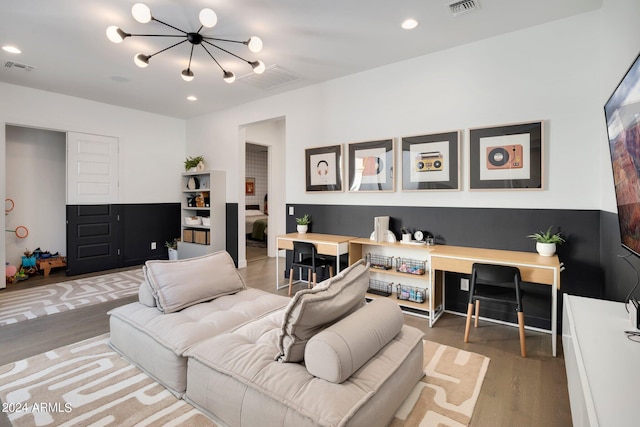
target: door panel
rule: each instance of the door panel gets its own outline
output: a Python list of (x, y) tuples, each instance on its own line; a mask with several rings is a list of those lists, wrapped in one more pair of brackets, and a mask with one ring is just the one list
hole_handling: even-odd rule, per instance
[(113, 137), (67, 132), (67, 205), (118, 203), (118, 139)]
[(119, 268), (119, 205), (67, 205), (67, 275), (74, 275), (110, 269)]

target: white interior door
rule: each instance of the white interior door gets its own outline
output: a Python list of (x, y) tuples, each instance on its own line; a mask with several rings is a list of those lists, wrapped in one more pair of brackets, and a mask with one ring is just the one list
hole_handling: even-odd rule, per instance
[(118, 171), (118, 139), (113, 137), (67, 132), (67, 205), (114, 204), (119, 202)]

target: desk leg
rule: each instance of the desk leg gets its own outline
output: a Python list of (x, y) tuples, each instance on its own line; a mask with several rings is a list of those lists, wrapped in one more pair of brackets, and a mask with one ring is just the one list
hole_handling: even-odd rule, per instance
[(279, 289), (279, 263), (280, 265), (279, 256), (279, 250), (276, 250), (276, 291), (280, 290)]
[(554, 283), (552, 293), (552, 309), (551, 318), (552, 326), (551, 324), (552, 338), (552, 351), (553, 357), (557, 357), (557, 287)]

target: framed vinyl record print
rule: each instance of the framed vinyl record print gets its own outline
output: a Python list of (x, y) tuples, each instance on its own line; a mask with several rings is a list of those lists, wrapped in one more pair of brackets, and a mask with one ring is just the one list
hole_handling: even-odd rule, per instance
[(349, 191), (353, 192), (378, 191), (394, 191), (394, 160), (393, 139), (385, 139), (381, 140), (348, 144), (349, 154)]
[(522, 189), (539, 190), (543, 189), (543, 121), (506, 125), (493, 127), (470, 129), (469, 134), (469, 190), (504, 189)]

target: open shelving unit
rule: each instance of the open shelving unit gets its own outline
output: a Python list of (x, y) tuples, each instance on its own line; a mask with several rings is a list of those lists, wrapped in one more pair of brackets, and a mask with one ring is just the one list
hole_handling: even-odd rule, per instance
[[(225, 171), (208, 171), (188, 172), (182, 173), (181, 180), (181, 240), (178, 244), (178, 259), (185, 259), (204, 255), (226, 249), (226, 188)], [(209, 218), (208, 225), (200, 223), (196, 224), (187, 223), (187, 217)]]
[[(441, 278), (437, 277), (441, 272), (432, 272), (430, 258), (430, 247), (419, 245), (406, 245), (399, 242), (377, 242), (363, 237), (349, 241), (349, 263), (353, 264), (360, 259), (367, 259), (367, 256), (387, 257), (392, 259), (391, 268), (385, 269), (370, 267), (371, 279), (392, 283), (391, 295), (387, 297), (373, 293), (367, 293), (367, 299), (390, 298), (396, 302), (405, 313), (429, 319), (429, 326), (432, 326), (444, 311), (443, 287), (436, 284), (441, 282)], [(424, 262), (424, 274), (415, 274), (398, 271), (395, 261), (399, 258)], [(399, 298), (398, 286), (409, 287), (422, 290), (425, 302), (419, 302)]]

